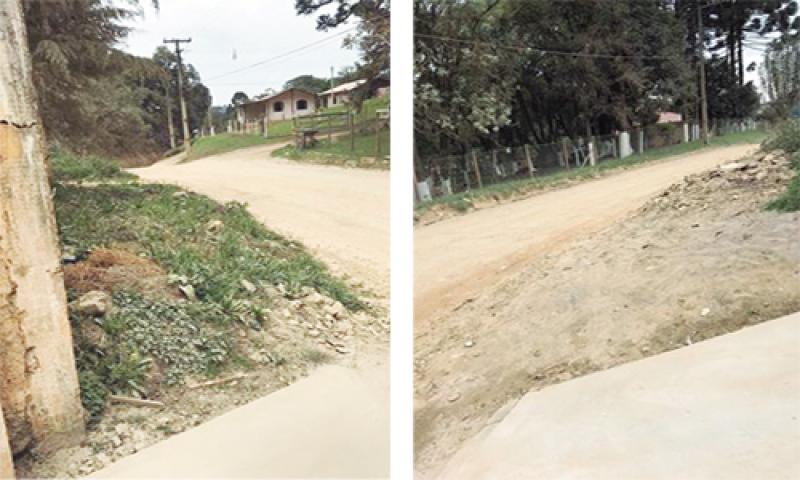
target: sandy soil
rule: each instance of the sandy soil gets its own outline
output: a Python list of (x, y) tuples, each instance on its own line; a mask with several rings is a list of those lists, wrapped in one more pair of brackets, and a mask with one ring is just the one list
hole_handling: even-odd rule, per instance
[[(425, 227), (417, 231), (418, 263), (417, 290), (423, 303), (418, 307), (415, 369), (416, 449), (420, 477), (427, 478), (469, 437), (506, 412), (511, 402), (530, 390), (708, 338), (800, 309), (800, 215), (764, 213), (763, 204), (783, 189), (791, 175), (784, 159), (769, 158), (755, 171), (693, 176), (664, 196), (652, 198), (685, 175), (708, 169), (752, 151), (753, 147), (733, 147), (691, 155)], [(467, 280), (478, 285), (469, 289), (454, 286)], [(437, 297), (446, 301), (441, 307), (433, 304)]]
[(389, 174), (385, 171), (343, 168), (296, 162), (272, 157), (270, 153), (283, 145), (272, 145), (246, 149), (181, 164), (170, 161), (131, 171), (148, 181), (174, 183), (222, 202), (234, 200), (247, 203), (250, 211), (272, 229), (302, 243), (326, 262), (338, 274), (350, 276), (370, 290), (382, 296), (388, 295), (389, 235)]

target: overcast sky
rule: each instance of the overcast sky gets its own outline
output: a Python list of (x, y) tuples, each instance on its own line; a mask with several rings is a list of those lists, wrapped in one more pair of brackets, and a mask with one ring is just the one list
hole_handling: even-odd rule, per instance
[(149, 6), (145, 8), (145, 17), (132, 24), (135, 29), (122, 47), (133, 54), (150, 57), (165, 37), (176, 38), (192, 37), (193, 42), (186, 47), (185, 60), (197, 68), (204, 82), (211, 90), (215, 105), (228, 104), (235, 92), (241, 90), (252, 96), (262, 92), (267, 88), (280, 89), (285, 81), (303, 74), (310, 74), (328, 79), (331, 66), (337, 71), (343, 67), (353, 64), (358, 58), (358, 51), (341, 48), (344, 35), (290, 56), (243, 72), (215, 78), (332, 36), (353, 26), (349, 24), (327, 32), (316, 32), (315, 16), (296, 16), (293, 0), (160, 0), (160, 11), (156, 12)]

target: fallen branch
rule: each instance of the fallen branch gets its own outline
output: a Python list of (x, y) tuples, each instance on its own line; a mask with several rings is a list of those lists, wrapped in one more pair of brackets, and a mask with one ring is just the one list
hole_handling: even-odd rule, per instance
[(110, 395), (109, 397), (112, 402), (117, 403), (122, 403), (135, 406), (144, 407), (157, 408), (161, 408), (165, 406), (163, 402), (151, 400), (140, 399), (129, 397), (114, 395)]
[(188, 390), (194, 390), (214, 386), (224, 384), (232, 381), (244, 379), (249, 376), (241, 373), (239, 374), (221, 379), (209, 381), (193, 385), (188, 386)]

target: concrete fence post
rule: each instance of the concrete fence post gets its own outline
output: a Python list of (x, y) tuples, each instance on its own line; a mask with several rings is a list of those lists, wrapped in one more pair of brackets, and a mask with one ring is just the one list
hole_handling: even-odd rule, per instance
[(623, 159), (631, 155), (632, 153), (632, 149), (630, 141), (630, 134), (627, 132), (620, 132), (619, 137), (619, 142), (620, 146), (619, 151), (619, 157)]
[(683, 126), (683, 143), (687, 143), (690, 141), (689, 130), (689, 124), (687, 123), (683, 123), (682, 128)]
[(638, 131), (639, 149), (640, 149), (639, 153), (644, 153), (646, 149), (645, 146), (645, 133), (643, 128), (639, 128)]
[(596, 161), (596, 157), (595, 138), (589, 136), (587, 146), (590, 166), (595, 166), (597, 162)]
[(424, 202), (432, 200), (430, 185), (427, 178), (421, 182), (417, 182), (416, 186), (417, 188), (417, 195), (420, 201)]

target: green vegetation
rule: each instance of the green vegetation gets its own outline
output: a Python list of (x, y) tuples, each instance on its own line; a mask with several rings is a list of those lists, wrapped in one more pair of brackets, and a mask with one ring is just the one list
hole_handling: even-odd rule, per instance
[(267, 145), (286, 141), (286, 139), (268, 138), (258, 135), (245, 135), (224, 133), (213, 136), (201, 137), (192, 144), (192, 151), (186, 161), (189, 161), (214, 155), (221, 154), (240, 149), (263, 145)]
[[(435, 198), (430, 201), (420, 203), (416, 208), (416, 216), (421, 215), (435, 206), (440, 205), (458, 212), (464, 212), (473, 207), (475, 202), (492, 198), (499, 199), (516, 197), (538, 190), (555, 187), (566, 183), (595, 178), (616, 170), (654, 161), (668, 157), (690, 153), (707, 147), (700, 140), (647, 151), (643, 154), (636, 154), (623, 159), (618, 158), (604, 161), (593, 167), (574, 168), (531, 178), (525, 178), (489, 185), (482, 188)], [(711, 138), (710, 147), (718, 147), (746, 143), (758, 144), (766, 138), (766, 133), (762, 131), (750, 131)]]
[[(390, 96), (381, 97), (366, 99), (362, 104), (361, 111), (356, 113), (355, 120), (357, 124), (364, 121), (369, 121), (375, 118), (377, 110), (386, 109), (390, 107)], [(343, 104), (328, 108), (324, 108), (319, 111), (322, 113), (345, 113), (348, 109), (347, 105)]]
[[(239, 331), (270, 329), (268, 312), (278, 299), (299, 297), (312, 289), (340, 302), (353, 312), (366, 307), (359, 297), (300, 246), (268, 230), (246, 211), (245, 205), (233, 202), (221, 205), (205, 197), (182, 191), (175, 186), (132, 183), (73, 184), (73, 179), (115, 180), (120, 173), (111, 161), (95, 158), (88, 160), (61, 154), (56, 156), (55, 208), (63, 248), (78, 259), (64, 268), (71, 302), (89, 290), (104, 290), (113, 295), (114, 309), (104, 317), (94, 318), (71, 312), (84, 406), (96, 417), (102, 412), (108, 393), (151, 396), (162, 388), (182, 383), (187, 376), (214, 376), (235, 365), (248, 365), (241, 351)], [(298, 362), (319, 363), (327, 358), (320, 354), (301, 352)], [(152, 277), (153, 288), (139, 287), (146, 276)], [(190, 285), (191, 295), (178, 289)], [(270, 352), (271, 358), (281, 359), (280, 355)]]
[(770, 150), (783, 150), (787, 155), (791, 155), (791, 163), (792, 167), (797, 173), (790, 183), (786, 191), (767, 205), (767, 209), (783, 212), (787, 212), (800, 211), (800, 120), (794, 120), (786, 123), (779, 128), (775, 137), (765, 143), (765, 149)]
[(354, 166), (368, 168), (389, 168), (388, 160), (390, 140), (390, 130), (381, 130), (379, 137), (381, 148), (381, 158), (376, 161), (376, 135), (372, 133), (356, 135), (354, 143), (355, 150), (351, 150), (351, 140), (349, 135), (343, 135), (337, 138), (333, 138), (332, 142), (323, 139), (315, 148), (304, 149), (298, 149), (293, 145), (288, 145), (274, 152), (274, 155), (292, 160), (307, 161), (315, 163)]
[(51, 154), (49, 159), (54, 177), (61, 181), (67, 182), (104, 180), (108, 180), (112, 179), (117, 180), (132, 179), (136, 176), (123, 171), (117, 163), (98, 156), (80, 156), (69, 153), (62, 150), (55, 149)]

